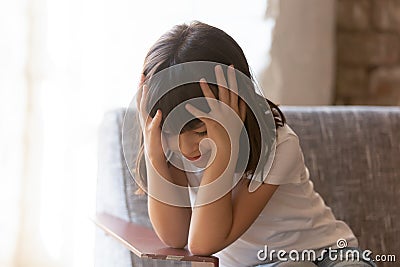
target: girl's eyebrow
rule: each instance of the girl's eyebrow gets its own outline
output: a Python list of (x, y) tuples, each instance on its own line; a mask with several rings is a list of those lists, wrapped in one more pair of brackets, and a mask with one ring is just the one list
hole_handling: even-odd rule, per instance
[(195, 128), (199, 128), (204, 126), (207, 125), (203, 122), (201, 121), (197, 123), (195, 127)]
[(201, 125), (195, 127), (191, 130), (197, 130), (203, 127), (205, 127), (205, 124), (201, 124)]

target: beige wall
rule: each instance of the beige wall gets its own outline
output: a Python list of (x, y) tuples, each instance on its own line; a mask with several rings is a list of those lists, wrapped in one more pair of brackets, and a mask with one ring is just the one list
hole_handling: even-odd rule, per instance
[(265, 91), (267, 97), (279, 104), (290, 105), (324, 105), (333, 103), (333, 86), (335, 63), (335, 44), (334, 40), (335, 28), (335, 0), (304, 0), (300, 1), (292, 0), (273, 0), (269, 2), (267, 16), (276, 16), (276, 21), (270, 54), (271, 63), (260, 78), (260, 82)]

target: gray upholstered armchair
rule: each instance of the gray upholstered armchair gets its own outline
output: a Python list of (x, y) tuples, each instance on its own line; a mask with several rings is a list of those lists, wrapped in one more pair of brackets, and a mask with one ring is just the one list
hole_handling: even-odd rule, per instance
[[(316, 189), (323, 197), (336, 216), (349, 224), (358, 238), (362, 248), (371, 250), (375, 254), (396, 254), (400, 257), (400, 212), (398, 204), (400, 197), (400, 107), (338, 106), (310, 107), (287, 107), (281, 107), (289, 124), (299, 136), (306, 162)], [(99, 227), (96, 234), (96, 266), (117, 266), (121, 267), (138, 266), (194, 266), (203, 261), (214, 267), (215, 258), (193, 258), (187, 251), (171, 250), (165, 249), (152, 231), (147, 212), (146, 197), (133, 194), (137, 188), (126, 167), (122, 152), (121, 141), (121, 126), (125, 110), (121, 109), (106, 113), (99, 132), (99, 158), (97, 200), (97, 223)], [(378, 263), (378, 266), (395, 266), (388, 263)], [(164, 253), (165, 257), (152, 257)]]

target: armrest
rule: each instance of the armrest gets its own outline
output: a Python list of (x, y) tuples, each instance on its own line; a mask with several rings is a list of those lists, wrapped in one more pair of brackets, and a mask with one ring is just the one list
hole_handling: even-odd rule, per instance
[(193, 267), (201, 266), (218, 267), (218, 258), (213, 256), (205, 257), (207, 256), (198, 256), (191, 254), (187, 249), (176, 249), (165, 246), (152, 229), (136, 224), (129, 222), (123, 220), (105, 213), (101, 213), (96, 215), (94, 219), (95, 224), (124, 245), (131, 251), (140, 258), (161, 259), (192, 262)]

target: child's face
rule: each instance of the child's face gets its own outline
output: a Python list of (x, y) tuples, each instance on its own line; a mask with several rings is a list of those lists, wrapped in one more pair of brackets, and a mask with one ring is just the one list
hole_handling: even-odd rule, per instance
[(200, 149), (200, 143), (203, 139), (207, 138), (207, 129), (205, 124), (200, 124), (197, 128), (190, 130), (183, 133), (179, 134), (179, 145), (176, 141), (178, 136), (166, 133), (166, 139), (168, 148), (174, 152), (181, 154), (189, 160), (194, 161), (198, 159), (202, 153), (207, 154), (211, 151), (211, 147), (207, 144), (210, 142), (203, 142), (201, 145), (201, 152)]

